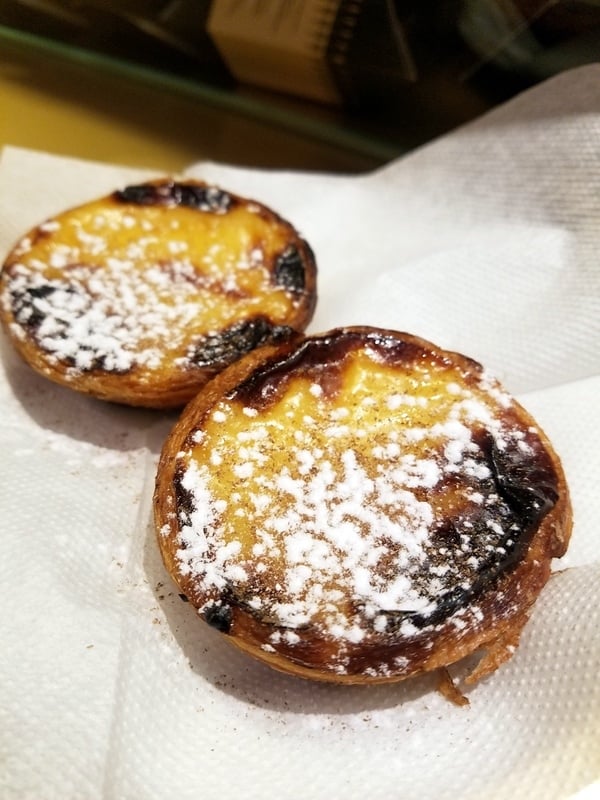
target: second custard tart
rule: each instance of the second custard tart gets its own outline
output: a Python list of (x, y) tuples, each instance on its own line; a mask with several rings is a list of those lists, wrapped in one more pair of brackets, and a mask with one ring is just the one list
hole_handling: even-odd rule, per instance
[(305, 677), (342, 683), (390, 682), (441, 668), (444, 692), (458, 699), (445, 668), (468, 655), (485, 652), (469, 681), (488, 674), (513, 653), (531, 608), (549, 577), (551, 560), (565, 553), (571, 530), (569, 492), (558, 456), (530, 415), (477, 362), (406, 333), (353, 326), (264, 348), (247, 355), (211, 381), (187, 407), (164, 446), (157, 476), (155, 506), (159, 545), (168, 571), (205, 622), (223, 632), (232, 643), (275, 668)]
[(292, 332), (303, 331), (313, 315), (316, 299), (316, 264), (311, 248), (292, 225), (266, 206), (199, 181), (164, 179), (130, 187), (64, 212), (39, 225), (20, 240), (7, 257), (0, 275), (0, 316), (8, 335), (21, 356), (36, 370), (51, 380), (99, 398), (139, 406), (164, 408), (184, 405), (209, 378), (257, 346), (285, 340)]

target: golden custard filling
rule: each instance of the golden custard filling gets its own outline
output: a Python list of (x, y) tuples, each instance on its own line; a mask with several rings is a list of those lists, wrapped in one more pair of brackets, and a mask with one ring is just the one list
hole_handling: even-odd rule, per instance
[(139, 204), (131, 207), (112, 198), (94, 201), (48, 220), (18, 244), (5, 265), (5, 304), (13, 314), (12, 329), (17, 336), (32, 335), (49, 359), (68, 364), (74, 371), (98, 368), (122, 373), (136, 366), (156, 370), (175, 361), (179, 367), (195, 363), (196, 343), (219, 331), (259, 316), (273, 326), (285, 325), (303, 301), (302, 291), (294, 292), (276, 282), (274, 265), (290, 243), (290, 227), (251, 202), (234, 202), (221, 209), (206, 211), (184, 205)]
[(357, 643), (384, 636), (409, 637), (454, 617), (458, 627), (461, 613), (482, 592), (521, 553), (534, 522), (549, 509), (541, 493), (514, 498), (509, 491), (515, 481), (536, 483), (523, 465), (544, 455), (536, 430), (520, 425), (510, 397), (482, 371), (465, 379), (464, 366), (416, 354), (409, 368), (396, 366), (387, 351), (375, 342), (349, 347), (335, 359), (319, 361), (318, 346), (309, 345), (292, 370), (273, 370), (230, 392), (207, 410), (176, 457), (175, 488), (179, 534), (176, 567), (195, 603), (209, 623), (218, 610), (236, 604), (274, 628), (264, 650), (283, 641), (291, 645), (301, 640), (303, 630), (315, 630), (326, 639)]

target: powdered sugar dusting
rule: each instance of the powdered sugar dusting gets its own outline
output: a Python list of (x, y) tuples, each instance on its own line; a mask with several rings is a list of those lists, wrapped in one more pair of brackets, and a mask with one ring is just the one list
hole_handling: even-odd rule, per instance
[[(369, 382), (344, 370), (344, 385), (333, 399), (312, 380), (292, 382), (274, 404), (251, 416), (235, 398), (220, 402), (206, 419), (201, 441), (183, 454), (181, 490), (186, 499), (180, 518), (182, 529), (178, 559), (182, 572), (195, 576), (211, 603), (236, 575), (236, 596), (251, 600), (280, 629), (299, 632), (305, 626), (313, 626), (330, 638), (351, 643), (391, 630), (409, 639), (455, 613), (457, 631), (464, 624), (465, 614), (456, 596), (470, 593), (482, 572), (500, 563), (520, 531), (501, 497), (488, 465), (485, 441), (499, 450), (517, 449), (525, 434), (503, 414), (511, 399), (486, 377), (472, 388), (433, 371), (412, 403), (397, 387), (399, 377), (379, 367), (363, 353), (355, 358), (377, 383), (377, 394), (370, 393)], [(279, 630), (270, 647), (279, 642)]]
[[(131, 261), (110, 258), (103, 270), (78, 265), (71, 267), (64, 277), (48, 279), (42, 272), (34, 272), (19, 263), (13, 269), (9, 287), (17, 325), (25, 327), (39, 320), (35, 335), (39, 345), (55, 361), (69, 363), (75, 371), (88, 370), (98, 365), (107, 371), (124, 372), (136, 364), (155, 369), (169, 353), (181, 349), (186, 329), (198, 317), (198, 293), (193, 283), (194, 268), (183, 262), (172, 264), (169, 275), (156, 266), (136, 270)], [(66, 256), (52, 266), (65, 267), (68, 261)]]

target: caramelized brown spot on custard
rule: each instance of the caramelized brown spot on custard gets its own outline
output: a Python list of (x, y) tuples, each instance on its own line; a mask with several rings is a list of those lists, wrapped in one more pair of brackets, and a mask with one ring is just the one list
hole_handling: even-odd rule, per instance
[[(364, 336), (358, 332), (349, 332), (345, 335), (333, 334), (305, 339), (298, 348), (292, 348), (281, 356), (267, 362), (241, 383), (230, 394), (231, 399), (236, 398), (248, 405), (258, 408), (268, 402), (273, 402), (291, 378), (300, 375), (316, 382), (321, 386), (326, 396), (334, 397), (340, 389), (344, 362), (349, 353), (362, 347)], [(401, 359), (404, 364), (415, 364), (433, 358), (429, 352), (410, 341), (401, 341), (389, 336), (374, 333), (366, 338), (367, 346), (373, 350), (382, 361), (392, 365)]]
[(275, 278), (276, 284), (288, 290), (295, 292), (301, 292), (305, 287), (305, 260), (295, 245), (289, 245), (282, 254), (276, 257), (275, 262)]
[(210, 626), (223, 633), (229, 633), (233, 619), (233, 613), (230, 605), (219, 602), (213, 602), (204, 609), (203, 615), (205, 620)]
[(117, 202), (148, 206), (152, 205), (183, 206), (207, 213), (226, 213), (237, 203), (230, 194), (217, 187), (196, 183), (183, 183), (172, 181), (131, 185), (113, 193), (113, 197)]
[(191, 363), (197, 366), (212, 365), (220, 369), (236, 360), (242, 355), (262, 345), (281, 342), (291, 337), (295, 332), (288, 326), (273, 325), (265, 316), (260, 315), (253, 318), (234, 323), (228, 327), (204, 337), (190, 350), (189, 359)]

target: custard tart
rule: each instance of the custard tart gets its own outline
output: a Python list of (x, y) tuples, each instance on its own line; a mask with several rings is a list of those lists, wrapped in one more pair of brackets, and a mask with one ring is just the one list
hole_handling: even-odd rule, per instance
[(301, 336), (251, 352), (211, 380), (185, 409), (165, 443), (158, 468), (154, 501), (157, 539), (168, 572), (204, 622), (220, 631), (233, 644), (272, 667), (301, 677), (346, 684), (391, 682), (439, 669), (446, 694), (454, 694), (445, 669), (476, 651), (482, 656), (467, 678), (470, 683), (492, 672), (514, 652), (533, 605), (549, 577), (552, 559), (564, 555), (571, 533), (571, 508), (565, 474), (549, 440), (529, 414), (478, 362), (406, 333), (369, 327), (347, 327), (312, 336)]
[(18, 352), (36, 371), (56, 382), (98, 398), (138, 406), (162, 408), (183, 406), (213, 375), (255, 347), (284, 340), (293, 333), (304, 330), (313, 315), (316, 299), (316, 262), (310, 246), (287, 220), (262, 204), (200, 181), (165, 179), (127, 187), (57, 215), (36, 227), (18, 242), (7, 257), (0, 275), (0, 319)]

